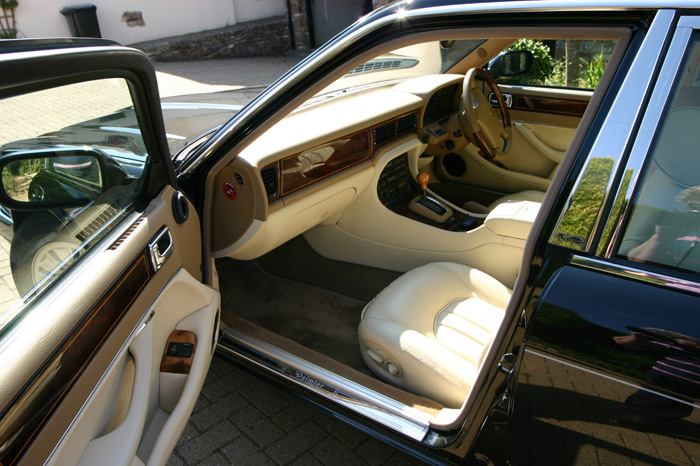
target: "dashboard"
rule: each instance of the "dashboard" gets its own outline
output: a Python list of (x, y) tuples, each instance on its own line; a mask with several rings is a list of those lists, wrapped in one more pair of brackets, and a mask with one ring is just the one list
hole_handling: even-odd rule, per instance
[[(373, 191), (376, 199), (378, 180), (374, 179), (378, 156), (390, 148), (410, 140), (419, 149), (413, 153), (410, 173), (417, 174), (416, 161), (429, 144), (440, 144), (440, 138), (434, 137), (427, 127), (437, 125), (457, 113), (463, 75), (431, 75), (407, 80), (398, 84), (388, 83), (339, 94), (335, 97), (304, 105), (288, 115), (242, 151), (228, 167), (217, 175), (215, 184), (224, 188), (214, 190), (213, 249), (214, 257), (255, 258), (317, 225), (335, 221), (345, 208), (366, 190)], [(415, 181), (408, 175), (402, 189), (418, 189)], [(385, 207), (387, 216), (392, 212)]]

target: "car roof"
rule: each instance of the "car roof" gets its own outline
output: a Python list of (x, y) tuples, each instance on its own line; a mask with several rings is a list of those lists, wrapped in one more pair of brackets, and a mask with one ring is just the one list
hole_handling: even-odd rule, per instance
[(455, 0), (407, 0), (393, 3), (369, 15), (374, 19), (399, 13), (404, 14), (408, 12), (423, 10), (434, 10), (437, 14), (438, 10), (452, 9), (464, 12), (471, 11), (476, 12), (499, 12), (522, 11), (542, 12), (568, 10), (572, 11), (599, 10), (627, 10), (638, 9), (642, 10), (672, 8), (699, 8), (700, 4), (697, 0), (549, 0), (508, 1), (496, 0), (479, 0), (475, 1)]

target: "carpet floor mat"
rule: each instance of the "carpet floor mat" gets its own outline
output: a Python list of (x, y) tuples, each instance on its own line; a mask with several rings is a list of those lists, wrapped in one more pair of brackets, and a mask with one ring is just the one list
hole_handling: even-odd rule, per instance
[(357, 332), (362, 310), (373, 297), (399, 275), (398, 273), (325, 259), (314, 252), (300, 237), (257, 260), (249, 261), (224, 260), (217, 263), (222, 299), (222, 318), (225, 323), (229, 313), (241, 317), (366, 374), (370, 374), (361, 357)]

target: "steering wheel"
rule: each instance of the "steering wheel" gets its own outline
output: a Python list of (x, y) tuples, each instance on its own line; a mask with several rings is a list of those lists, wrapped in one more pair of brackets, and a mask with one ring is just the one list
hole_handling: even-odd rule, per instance
[[(506, 159), (511, 143), (511, 122), (507, 106), (501, 92), (494, 80), (484, 68), (472, 68), (467, 73), (463, 82), (463, 90), (460, 115), (465, 134), (471, 134), (474, 141), (488, 159), (499, 161)], [(502, 120), (498, 119), (487, 97), (476, 85), (475, 80), (477, 76), (487, 83), (497, 100), (501, 114)]]

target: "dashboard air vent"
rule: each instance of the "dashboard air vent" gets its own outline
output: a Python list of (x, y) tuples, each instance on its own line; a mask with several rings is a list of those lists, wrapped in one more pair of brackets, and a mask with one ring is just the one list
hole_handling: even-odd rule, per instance
[(373, 128), (373, 135), (374, 145), (377, 146), (382, 144), (416, 129), (417, 127), (418, 117), (417, 112), (404, 116), (392, 121)]
[(261, 174), (266, 193), (269, 200), (276, 199), (274, 198), (278, 197), (279, 191), (278, 186), (277, 165), (273, 164), (266, 167), (261, 170)]
[(408, 132), (415, 130), (417, 127), (418, 115), (415, 113), (413, 113), (400, 118), (396, 120), (397, 130), (397, 135), (402, 135)]

